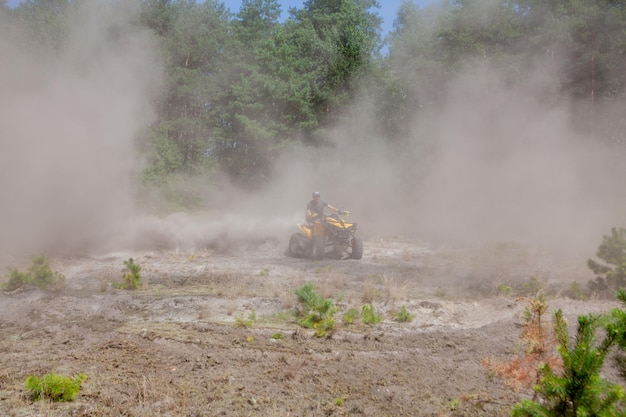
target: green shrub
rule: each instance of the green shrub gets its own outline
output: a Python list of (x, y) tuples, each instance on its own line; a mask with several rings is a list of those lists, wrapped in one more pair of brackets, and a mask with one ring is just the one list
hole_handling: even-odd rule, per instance
[(402, 306), (400, 310), (397, 312), (393, 314), (394, 319), (399, 322), (411, 322), (414, 320), (415, 316), (410, 313), (406, 308), (405, 306)]
[(31, 265), (27, 271), (21, 271), (16, 268), (9, 268), (9, 281), (4, 287), (9, 290), (14, 290), (26, 284), (34, 285), (42, 288), (59, 287), (64, 286), (66, 279), (64, 275), (58, 272), (53, 271), (49, 264), (48, 258), (44, 255), (38, 255), (33, 257)]
[(362, 306), (362, 314), (361, 312), (362, 320), (363, 324), (376, 324), (381, 323), (383, 319), (382, 315), (377, 315), (374, 308), (371, 304), (367, 304)]
[(512, 292), (512, 290), (511, 286), (501, 283), (499, 283), (496, 289), (498, 294), (500, 294), (506, 297), (507, 297), (511, 296)]
[(562, 361), (556, 350), (557, 342), (555, 338), (551, 336), (553, 328), (551, 324), (546, 322), (548, 307), (544, 294), (540, 294), (527, 299), (528, 304), (524, 309), (522, 316), (521, 331), (515, 348), (516, 354), (509, 360), (504, 361), (493, 357), (485, 357), (482, 361), (483, 366), (487, 369), (489, 377), (497, 376), (503, 379), (514, 392), (518, 392), (522, 389), (529, 390), (541, 382), (540, 366), (548, 366), (555, 372), (560, 372), (562, 368)]
[(60, 375), (53, 372), (45, 375), (44, 377), (39, 377), (31, 375), (26, 378), (25, 387), (29, 393), (31, 400), (36, 401), (42, 399), (47, 399), (54, 402), (59, 402), (72, 401), (80, 391), (81, 385), (86, 379), (85, 374), (81, 373), (73, 377)]
[(9, 268), (9, 280), (5, 286), (5, 288), (9, 290), (13, 290), (19, 288), (25, 284), (29, 283), (31, 280), (29, 274), (26, 272), (20, 271), (15, 268)]
[(528, 281), (522, 284), (522, 292), (526, 295), (530, 296), (534, 296), (544, 291), (545, 285), (544, 283), (540, 282), (538, 278), (532, 275), (528, 280)]
[(354, 308), (350, 308), (343, 316), (343, 322), (347, 324), (352, 324), (359, 318), (360, 314), (358, 310)]
[(588, 297), (585, 292), (583, 286), (582, 288), (581, 284), (576, 281), (575, 281), (570, 284), (569, 288), (565, 291), (564, 295), (570, 298), (577, 300), (584, 300), (588, 299)]
[(235, 325), (238, 327), (242, 327), (249, 328), (253, 326), (256, 321), (256, 313), (253, 311), (249, 314), (247, 319), (244, 318), (244, 314), (243, 312), (238, 315), (235, 319)]
[[(514, 405), (511, 415), (515, 417), (554, 416), (565, 417), (592, 416), (624, 416), (624, 388), (602, 378), (601, 373), (604, 362), (614, 346), (626, 348), (626, 310), (614, 309), (608, 314), (579, 316), (576, 337), (570, 337), (566, 321), (560, 309), (554, 313), (555, 324), (554, 329), (563, 366), (559, 372), (555, 372), (546, 362), (540, 366), (541, 377), (535, 388), (537, 395), (541, 398), (537, 401), (525, 399)], [(621, 288), (617, 293), (617, 298), (626, 305), (626, 292)]]
[(124, 262), (125, 267), (123, 271), (123, 277), (124, 281), (121, 283), (113, 283), (114, 287), (120, 289), (127, 289), (131, 290), (138, 289), (141, 284), (141, 275), (140, 277), (141, 266), (134, 262), (133, 258), (129, 258), (128, 260)]
[(335, 328), (334, 314), (338, 311), (332, 299), (325, 299), (315, 292), (312, 284), (308, 283), (295, 291), (298, 301), (305, 307), (298, 322), (302, 327), (315, 329), (315, 335), (319, 337), (326, 336), (328, 332)]
[(597, 275), (595, 279), (588, 282), (588, 288), (590, 293), (607, 297), (611, 297), (618, 288), (626, 287), (626, 229), (620, 228), (612, 228), (610, 235), (603, 236), (603, 240), (596, 253), (597, 257), (605, 262), (605, 264), (599, 263), (592, 259), (587, 260), (588, 267)]

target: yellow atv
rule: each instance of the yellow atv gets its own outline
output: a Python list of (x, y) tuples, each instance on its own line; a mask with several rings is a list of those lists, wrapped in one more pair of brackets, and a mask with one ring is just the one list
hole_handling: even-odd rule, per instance
[[(289, 252), (292, 257), (305, 258), (311, 257), (317, 260), (322, 259), (326, 256), (338, 259), (361, 259), (363, 255), (363, 243), (361, 238), (356, 236), (357, 224), (347, 222), (336, 214), (326, 216), (316, 216), (313, 220), (312, 224), (296, 224), (300, 231), (291, 236), (289, 244)], [(349, 212), (343, 211), (342, 214), (349, 215)]]

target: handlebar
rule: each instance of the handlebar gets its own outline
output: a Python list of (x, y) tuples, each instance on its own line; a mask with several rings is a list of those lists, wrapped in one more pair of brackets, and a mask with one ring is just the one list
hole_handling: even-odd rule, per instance
[(347, 216), (346, 217), (350, 215), (350, 212), (346, 210), (338, 210), (338, 212), (336, 213), (331, 213), (329, 216), (325, 215), (321, 216), (317, 213), (312, 213), (310, 217), (311, 221), (323, 220), (327, 217), (339, 218), (338, 217), (338, 215), (345, 216)]
[(349, 216), (349, 212), (347, 211), (339, 210), (337, 213), (333, 213), (326, 217), (336, 218), (334, 219), (339, 219), (339, 216)]

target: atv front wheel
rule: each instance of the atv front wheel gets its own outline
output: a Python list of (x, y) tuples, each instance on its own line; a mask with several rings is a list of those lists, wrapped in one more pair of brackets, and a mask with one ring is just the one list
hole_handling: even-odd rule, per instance
[(309, 243), (307, 239), (303, 234), (299, 233), (295, 233), (290, 237), (289, 248), (289, 254), (294, 257), (299, 258), (306, 257), (308, 251)]
[(359, 260), (362, 259), (363, 253), (363, 243), (361, 238), (359, 237), (354, 237), (352, 240), (350, 258)]

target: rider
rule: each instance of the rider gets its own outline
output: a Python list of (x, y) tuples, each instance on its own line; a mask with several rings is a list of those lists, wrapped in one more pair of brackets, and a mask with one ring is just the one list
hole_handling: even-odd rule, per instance
[(312, 223), (315, 217), (315, 215), (320, 216), (324, 216), (324, 208), (327, 207), (332, 211), (340, 215), (346, 213), (341, 210), (334, 207), (321, 199), (320, 193), (316, 191), (312, 196), (312, 200), (307, 204), (305, 218), (308, 223)]

